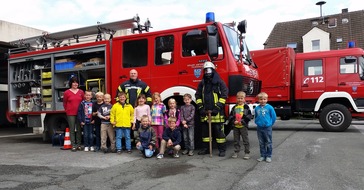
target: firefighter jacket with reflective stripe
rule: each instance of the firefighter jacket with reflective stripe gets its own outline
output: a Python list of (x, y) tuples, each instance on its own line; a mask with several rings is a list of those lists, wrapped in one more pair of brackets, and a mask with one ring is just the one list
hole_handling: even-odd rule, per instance
[[(212, 78), (207, 80), (204, 76), (203, 80), (199, 83), (195, 96), (196, 98), (196, 104), (198, 105), (198, 109), (202, 109), (209, 110), (219, 109), (218, 113), (216, 116), (212, 116), (212, 123), (220, 123), (225, 121), (224, 112), (224, 106), (226, 102), (226, 100), (228, 96), (228, 89), (225, 83), (224, 82), (215, 71), (213, 71), (214, 73)], [(207, 121), (207, 116), (201, 117), (201, 121)], [(203, 106), (203, 108), (200, 107)]]
[[(151, 105), (152, 101), (150, 87), (144, 82), (139, 79), (134, 80), (130, 79), (131, 80), (126, 81), (119, 86), (116, 93), (116, 97), (118, 97), (117, 93), (118, 94), (120, 92), (125, 92), (126, 94), (126, 98), (127, 98), (126, 102), (130, 104), (134, 107), (135, 106), (137, 97), (141, 94), (144, 94), (146, 97), (147, 104)], [(115, 99), (118, 101), (118, 98)]]

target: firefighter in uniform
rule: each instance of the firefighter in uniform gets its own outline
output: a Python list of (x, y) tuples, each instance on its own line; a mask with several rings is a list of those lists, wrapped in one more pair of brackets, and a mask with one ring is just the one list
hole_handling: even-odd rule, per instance
[(208, 115), (209, 111), (211, 114), (211, 123), (212, 137), (214, 137), (216, 141), (219, 152), (219, 157), (224, 157), (226, 149), (226, 140), (224, 132), (224, 124), (225, 118), (224, 111), (224, 107), (228, 94), (228, 90), (226, 85), (215, 70), (215, 66), (212, 62), (206, 61), (203, 66), (204, 72), (203, 80), (199, 84), (195, 96), (198, 109), (199, 113), (201, 117), (202, 127), (202, 135), (203, 149), (197, 154), (202, 155), (210, 153), (208, 148), (209, 142)]
[(130, 72), (130, 80), (126, 81), (119, 86), (116, 93), (116, 101), (118, 101), (117, 96), (119, 92), (125, 92), (127, 97), (126, 103), (128, 103), (135, 107), (137, 97), (141, 94), (145, 95), (147, 99), (146, 100), (148, 105), (152, 105), (152, 101), (150, 88), (145, 82), (141, 81), (138, 77), (138, 72), (134, 69), (133, 68)]

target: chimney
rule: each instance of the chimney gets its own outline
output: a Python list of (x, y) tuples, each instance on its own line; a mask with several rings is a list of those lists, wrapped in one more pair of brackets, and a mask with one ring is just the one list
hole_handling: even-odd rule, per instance
[(348, 8), (344, 8), (343, 10), (342, 8), (342, 13), (348, 13)]

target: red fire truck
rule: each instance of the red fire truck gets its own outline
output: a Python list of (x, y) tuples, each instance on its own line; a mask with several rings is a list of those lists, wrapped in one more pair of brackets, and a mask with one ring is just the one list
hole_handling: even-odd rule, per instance
[[(20, 47), (9, 51), (9, 106), (8, 119), (14, 122), (22, 122), (29, 127), (38, 127), (42, 125), (44, 137), (48, 137), (58, 131), (62, 131), (67, 127), (67, 123), (62, 101), (64, 91), (68, 89), (67, 82), (71, 76), (79, 76), (81, 89), (106, 92), (114, 96), (118, 85), (128, 79), (130, 69), (137, 69), (140, 79), (146, 82), (151, 88), (151, 92), (160, 92), (165, 104), (172, 97), (178, 101), (179, 105), (183, 104), (182, 97), (186, 92), (194, 96), (197, 86), (203, 76), (202, 67), (205, 61), (213, 61), (217, 68), (218, 72), (229, 88), (229, 96), (226, 109), (236, 101), (235, 94), (240, 90), (244, 90), (247, 94), (247, 101), (252, 102), (259, 91), (261, 83), (258, 79), (258, 74), (255, 63), (250, 59), (250, 55), (244, 39), (246, 21), (238, 23), (238, 32), (233, 29), (235, 23), (225, 24), (206, 18), (206, 23), (197, 25), (152, 32), (141, 32), (145, 30), (148, 31), (150, 26), (149, 21), (144, 25), (139, 24), (139, 19), (133, 18), (127, 20), (93, 26), (51, 34), (47, 34), (15, 42)], [(131, 28), (133, 34), (113, 37), (116, 30)], [(85, 38), (89, 38), (93, 33), (97, 37), (91, 42), (81, 43)], [(109, 34), (110, 39), (103, 39)]]
[(260, 78), (262, 81), (262, 91), (267, 92), (269, 96), (269, 102), (275, 109), (278, 115), (283, 119), (289, 119), (294, 113), (313, 113), (318, 116), (321, 126), (328, 131), (345, 131), (350, 125), (352, 121), (352, 117), (364, 117), (364, 51), (359, 48), (351, 48), (338, 50), (304, 53), (295, 53), (292, 48), (283, 47), (255, 51), (251, 51), (252, 57), (259, 67)]

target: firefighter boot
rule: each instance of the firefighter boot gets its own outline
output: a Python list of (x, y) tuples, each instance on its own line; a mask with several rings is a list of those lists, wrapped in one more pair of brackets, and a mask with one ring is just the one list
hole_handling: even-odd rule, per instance
[(226, 145), (226, 143), (222, 143), (220, 144), (219, 142), (218, 147), (219, 153), (219, 157), (225, 157)]

